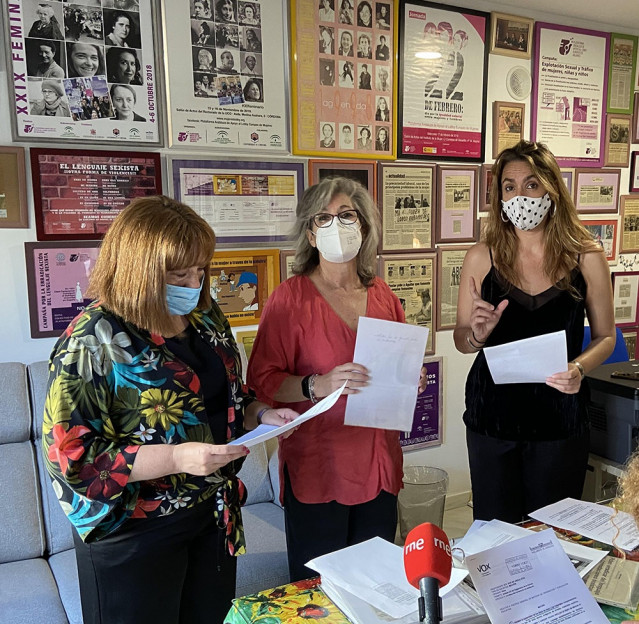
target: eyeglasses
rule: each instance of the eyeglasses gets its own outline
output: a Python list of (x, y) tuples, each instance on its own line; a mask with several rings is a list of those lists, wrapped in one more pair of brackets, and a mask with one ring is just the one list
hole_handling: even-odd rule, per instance
[(336, 216), (341, 224), (346, 225), (351, 225), (357, 223), (359, 219), (359, 212), (355, 209), (351, 209), (340, 212), (336, 215), (328, 213), (318, 213), (311, 218), (312, 222), (319, 228), (330, 227)]

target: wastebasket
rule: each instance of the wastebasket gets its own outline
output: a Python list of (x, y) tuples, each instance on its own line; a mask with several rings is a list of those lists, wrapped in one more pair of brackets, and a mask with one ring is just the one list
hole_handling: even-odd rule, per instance
[(398, 506), (399, 524), (401, 539), (405, 540), (408, 533), (415, 527), (425, 522), (429, 522), (442, 528), (445, 502), (448, 485), (448, 473), (442, 469), (425, 466), (405, 466), (404, 471), (403, 483), (404, 487), (400, 490), (398, 498)]

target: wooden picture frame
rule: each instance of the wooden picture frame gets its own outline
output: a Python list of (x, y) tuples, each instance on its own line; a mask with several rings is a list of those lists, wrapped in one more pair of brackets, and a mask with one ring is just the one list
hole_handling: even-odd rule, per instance
[(491, 204), (490, 196), (492, 184), (492, 164), (482, 164), (480, 171), (480, 182), (478, 208), (478, 216), (484, 216), (490, 212)]
[(236, 331), (235, 338), (239, 353), (242, 366), (242, 377), (245, 383), (248, 366), (254, 342), (257, 335), (257, 330), (249, 330), (245, 331)]
[(620, 211), (621, 231), (619, 248), (620, 253), (639, 253), (639, 194), (631, 194), (620, 196)]
[(634, 102), (632, 120), (632, 143), (639, 143), (639, 92), (636, 92), (634, 96)]
[(581, 219), (582, 223), (592, 236), (594, 241), (600, 245), (606, 254), (606, 260), (612, 264), (616, 264), (618, 257), (619, 219)]
[(506, 14), (496, 12), (491, 12), (490, 54), (495, 54), (518, 58), (527, 59), (531, 59), (534, 19)]
[(492, 149), (492, 156), (496, 159), (500, 152), (515, 145), (524, 138), (525, 118), (525, 104), (521, 103), (501, 101), (493, 101), (493, 107), (492, 136), (493, 140)]
[(435, 354), (435, 338), (437, 290), (436, 275), (437, 253), (426, 253), (424, 254), (385, 255), (379, 256), (378, 274), (389, 286), (399, 298), (406, 315), (406, 322), (429, 328), (429, 335), (425, 354), (430, 355)]
[(0, 146), (0, 228), (28, 228), (28, 217), (25, 158), (25, 149), (21, 147)]
[(630, 155), (630, 140), (632, 119), (630, 115), (608, 113), (606, 120), (605, 140), (604, 149), (604, 166), (628, 167)]
[(635, 360), (639, 358), (639, 327), (629, 327), (622, 330), (622, 335), (628, 352), (629, 360)]
[(622, 328), (639, 326), (639, 271), (630, 271), (628, 272), (616, 272), (612, 273), (613, 288), (613, 302), (615, 318), (615, 323), (618, 327)]
[(434, 250), (434, 221), (436, 188), (436, 166), (427, 164), (379, 163), (377, 176), (378, 184), (377, 200), (379, 208), (382, 228), (378, 249), (378, 253), (414, 253)]
[(632, 35), (612, 32), (610, 36), (610, 48), (608, 66), (608, 88), (606, 104), (608, 113), (632, 115), (633, 105), (634, 79), (636, 70), (638, 39), (637, 35)]
[(475, 165), (437, 165), (437, 202), (435, 240), (436, 244), (476, 242), (478, 233), (477, 212), (477, 200), (479, 167)]
[(630, 158), (630, 168), (629, 193), (639, 192), (639, 151), (633, 151)]
[(437, 331), (454, 329), (456, 324), (457, 305), (462, 267), (465, 256), (471, 245), (453, 246), (440, 247), (436, 250), (438, 255), (437, 264), (437, 304), (436, 327)]
[(292, 269), (293, 262), (296, 254), (296, 249), (281, 249), (280, 252), (280, 283), (288, 279), (294, 275), (291, 269)]
[(231, 326), (253, 325), (258, 323), (267, 299), (280, 282), (280, 274), (279, 249), (255, 249), (253, 250), (216, 250), (210, 264), (211, 278), (211, 294), (228, 320)]
[(360, 182), (368, 191), (371, 196), (376, 199), (377, 182), (376, 177), (377, 168), (375, 162), (363, 160), (343, 160), (321, 159), (309, 159), (308, 164), (308, 168), (309, 186), (313, 185), (330, 176), (340, 176), (350, 178)]
[(575, 184), (574, 197), (576, 209), (580, 213), (618, 213), (619, 188), (621, 169), (575, 168)]
[(574, 183), (575, 175), (575, 168), (561, 168), (560, 170), (562, 178), (567, 188), (570, 195), (574, 201), (574, 193), (575, 187)]

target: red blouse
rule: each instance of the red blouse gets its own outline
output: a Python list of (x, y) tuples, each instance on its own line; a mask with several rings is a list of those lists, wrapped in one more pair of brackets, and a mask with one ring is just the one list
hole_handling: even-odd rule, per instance
[[(294, 496), (303, 503), (320, 503), (334, 501), (348, 505), (360, 504), (372, 500), (383, 490), (395, 495), (399, 492), (403, 473), (403, 460), (397, 431), (343, 425), (347, 397), (343, 395), (331, 409), (305, 423), (288, 438), (279, 440), (280, 479), (283, 484), (283, 468), (286, 463)], [(262, 314), (248, 369), (248, 385), (256, 391), (260, 400), (280, 406), (272, 397), (288, 375), (326, 374), (336, 366), (353, 360), (356, 334), (337, 314), (307, 276), (295, 276), (282, 283), (269, 298)], [(367, 292), (366, 317), (405, 322), (404, 312), (398, 299), (385, 282), (377, 278)], [(302, 413), (312, 406), (309, 400), (285, 405)]]

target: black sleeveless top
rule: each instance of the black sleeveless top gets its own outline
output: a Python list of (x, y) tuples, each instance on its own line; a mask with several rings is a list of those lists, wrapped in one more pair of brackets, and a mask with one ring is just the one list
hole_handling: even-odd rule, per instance
[[(463, 419), (468, 428), (475, 432), (506, 440), (552, 440), (565, 438), (583, 433), (588, 427), (586, 408), (587, 385), (583, 382), (578, 394), (566, 394), (541, 383), (511, 384), (495, 385), (482, 350), (477, 356), (469, 373), (466, 385), (466, 408)], [(507, 282), (492, 264), (491, 252), (491, 268), (481, 284), (481, 297), (496, 306), (506, 298), (509, 302), (494, 330), (487, 339), (486, 346), (492, 346), (562, 330), (566, 332), (568, 361), (576, 358), (582, 351), (586, 289), (585, 280), (578, 266), (571, 272), (570, 283), (582, 297), (578, 300), (568, 291), (553, 286), (538, 295), (530, 295)]]

